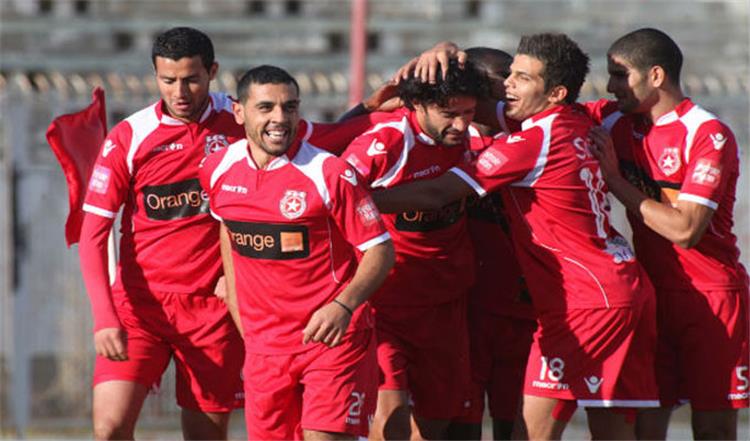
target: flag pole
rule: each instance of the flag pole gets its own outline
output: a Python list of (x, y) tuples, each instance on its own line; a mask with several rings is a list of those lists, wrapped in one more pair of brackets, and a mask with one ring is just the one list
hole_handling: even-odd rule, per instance
[(351, 0), (350, 56), (350, 78), (348, 103), (350, 108), (362, 101), (365, 87), (367, 38), (367, 0)]

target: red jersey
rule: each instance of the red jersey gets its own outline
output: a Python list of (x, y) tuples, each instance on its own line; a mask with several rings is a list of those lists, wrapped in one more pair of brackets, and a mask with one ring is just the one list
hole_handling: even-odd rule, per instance
[[(498, 315), (532, 319), (534, 313), (530, 295), (511, 241), (509, 220), (505, 212), (505, 205), (508, 196), (506, 189), (500, 189), (481, 198), (477, 194), (467, 198), (466, 203), (468, 230), (474, 247), (476, 260), (476, 282), (469, 295), (469, 302), (483, 312)], [(486, 147), (486, 138), (482, 138), (472, 126), (471, 150), (473, 155), (479, 155)]]
[[(198, 182), (198, 166), (207, 154), (221, 149), (245, 137), (244, 128), (235, 122), (231, 107), (232, 99), (225, 94), (211, 93), (208, 106), (198, 122), (185, 123), (166, 114), (160, 101), (132, 115), (114, 127), (105, 140), (91, 176), (84, 206), (86, 212), (114, 219), (121, 205), (125, 204), (122, 218), (120, 256), (116, 283), (126, 287), (171, 292), (212, 292), (222, 270), (218, 240), (218, 225), (208, 213), (208, 201)], [(312, 124), (301, 120), (298, 130), (317, 141), (329, 143), (331, 149), (342, 151), (354, 137), (370, 126), (374, 117), (364, 116), (339, 124)]]
[(198, 165), (208, 153), (221, 149), (244, 137), (244, 129), (234, 121), (229, 97), (223, 94), (211, 93), (208, 106), (198, 122), (186, 123), (173, 118), (163, 111), (162, 100), (135, 113), (114, 127), (105, 140), (91, 176), (84, 206), (86, 212), (114, 219), (121, 205), (125, 204), (122, 218), (120, 256), (116, 283), (126, 287), (171, 292), (212, 292), (221, 270), (218, 242), (218, 224), (208, 215), (208, 201), (198, 182)]
[[(389, 239), (377, 209), (354, 170), (342, 160), (312, 145), (309, 141), (310, 134), (299, 130), (297, 139), (285, 154), (272, 160), (265, 169), (258, 169), (248, 152), (247, 140), (242, 140), (206, 160), (200, 172), (201, 185), (209, 192), (211, 212), (225, 223), (230, 234), (239, 308), (248, 352), (264, 354), (289, 354), (303, 351), (302, 332), (313, 313), (336, 297), (353, 277), (357, 267), (355, 248), (362, 251)], [(365, 305), (355, 312), (350, 327), (371, 327), (369, 306)]]
[(527, 281), (535, 309), (539, 312), (556, 311), (577, 308), (592, 308), (626, 306), (638, 303), (650, 292), (651, 286), (626, 241), (610, 225), (606, 188), (596, 159), (589, 153), (587, 144), (588, 132), (593, 123), (583, 110), (575, 106), (556, 106), (525, 120), (521, 131), (497, 140), (481, 154), (474, 163), (450, 169), (468, 183), (481, 196), (505, 185), (510, 185), (507, 211), (517, 255)]
[[(470, 237), (467, 232), (464, 202), (459, 201), (434, 211), (414, 211), (383, 215), (384, 222), (393, 239), (396, 255), (395, 266), (382, 286), (372, 299), (375, 305), (429, 305), (445, 303), (464, 295), (474, 278), (474, 260)], [(342, 156), (357, 169), (371, 189), (388, 188), (412, 181), (436, 177), (467, 159), (468, 138), (465, 145), (449, 147), (438, 144), (420, 129), (413, 111), (402, 109), (393, 113), (388, 119), (382, 118), (380, 122), (352, 142)]]
[(672, 111), (662, 116), (652, 125), (642, 117), (635, 115), (626, 116), (619, 112), (615, 101), (602, 100), (586, 104), (595, 120), (599, 121), (612, 135), (623, 175), (649, 197), (664, 203), (673, 203), (677, 200), (691, 201), (715, 210), (709, 225), (698, 244), (690, 249), (685, 249), (673, 243), (652, 230), (634, 216), (629, 216), (633, 231), (633, 238), (638, 258), (646, 268), (655, 286), (668, 289), (724, 290), (741, 288), (747, 285), (747, 274), (739, 259), (737, 239), (732, 230), (736, 185), (739, 173), (739, 152), (733, 132), (713, 115), (695, 104), (689, 99), (685, 99)]

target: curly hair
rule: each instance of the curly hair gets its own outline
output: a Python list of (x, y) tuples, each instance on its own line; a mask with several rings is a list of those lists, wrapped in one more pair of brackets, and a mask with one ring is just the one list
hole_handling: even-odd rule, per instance
[(486, 96), (488, 88), (486, 76), (482, 73), (470, 62), (466, 62), (464, 68), (460, 68), (456, 60), (451, 60), (446, 75), (443, 79), (442, 71), (438, 71), (435, 84), (423, 83), (420, 79), (412, 77), (398, 85), (398, 94), (408, 108), (413, 109), (415, 104), (427, 105), (434, 104), (443, 107), (447, 105), (450, 98), (458, 96), (468, 96), (479, 98)]
[(564, 102), (571, 104), (577, 100), (582, 86), (589, 71), (589, 58), (574, 41), (564, 34), (542, 33), (522, 37), (517, 50), (517, 54), (527, 55), (541, 61), (544, 66), (542, 76), (545, 86), (545, 92), (549, 92), (553, 87), (563, 86), (568, 90)]

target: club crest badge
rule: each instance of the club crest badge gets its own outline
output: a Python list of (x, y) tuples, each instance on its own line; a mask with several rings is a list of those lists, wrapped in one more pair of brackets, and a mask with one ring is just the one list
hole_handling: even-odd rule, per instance
[(224, 134), (217, 134), (215, 135), (210, 135), (206, 137), (205, 152), (205, 156), (210, 154), (228, 147), (229, 143)]
[(288, 219), (294, 219), (298, 218), (303, 214), (307, 207), (306, 202), (306, 192), (294, 190), (287, 190), (281, 200), (279, 207), (282, 215)]
[(681, 166), (680, 152), (678, 148), (674, 147), (666, 147), (659, 158), (658, 163), (660, 169), (666, 176), (670, 176), (679, 170)]

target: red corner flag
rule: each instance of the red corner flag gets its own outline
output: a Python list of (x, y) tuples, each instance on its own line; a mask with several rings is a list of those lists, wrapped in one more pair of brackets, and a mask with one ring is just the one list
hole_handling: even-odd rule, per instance
[(79, 112), (63, 115), (54, 119), (48, 128), (46, 134), (49, 145), (56, 156), (63, 170), (68, 184), (69, 200), (69, 213), (66, 223), (65, 234), (68, 247), (78, 242), (83, 219), (82, 207), (87, 185), (101, 145), (106, 136), (107, 126), (104, 91), (98, 87), (92, 92), (92, 103), (87, 107)]

